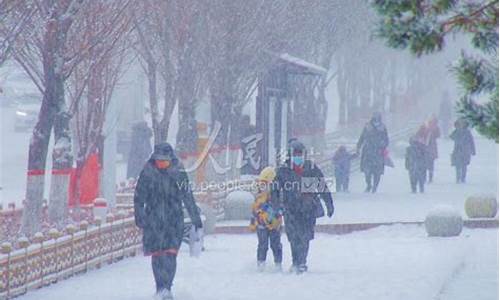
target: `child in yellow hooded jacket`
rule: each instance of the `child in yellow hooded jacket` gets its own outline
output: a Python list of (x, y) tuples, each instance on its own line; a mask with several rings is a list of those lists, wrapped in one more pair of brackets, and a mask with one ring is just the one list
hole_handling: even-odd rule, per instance
[(264, 271), (267, 252), (269, 245), (273, 252), (275, 265), (275, 270), (281, 270), (282, 256), (281, 231), (282, 221), (282, 213), (281, 208), (275, 206), (271, 201), (271, 194), (270, 194), (272, 183), (276, 174), (274, 168), (270, 167), (266, 167), (261, 172), (258, 179), (258, 193), (252, 207), (252, 217), (250, 226), (250, 230), (257, 232), (258, 241), (257, 254), (257, 267), (260, 272)]

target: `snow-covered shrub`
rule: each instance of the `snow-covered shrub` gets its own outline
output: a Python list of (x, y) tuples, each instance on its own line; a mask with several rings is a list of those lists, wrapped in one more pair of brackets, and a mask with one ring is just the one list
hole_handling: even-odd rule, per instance
[(25, 248), (29, 246), (30, 244), (30, 242), (28, 238), (24, 236), (21, 237), (17, 240), (19, 241), (17, 241), (20, 248)]
[(2, 254), (6, 254), (11, 252), (13, 249), (13, 245), (9, 242), (3, 242), (0, 246), (0, 251)]
[(453, 208), (449, 206), (437, 206), (430, 211), (426, 217), (425, 222), (425, 226), (428, 236), (434, 236), (447, 237), (456, 236), (460, 234), (462, 230), (463, 225), (463, 221), (461, 215)]
[(465, 203), (465, 212), (469, 218), (492, 218), (496, 216), (498, 209), (498, 205), (496, 197), (493, 195), (476, 195), (474, 196), (468, 197)]
[(249, 192), (245, 191), (241, 191), (237, 190), (239, 191), (234, 191), (228, 194), (226, 198), (225, 211), (224, 209), (225, 219), (228, 220), (249, 220), (251, 216), (251, 206), (255, 199), (253, 194)]

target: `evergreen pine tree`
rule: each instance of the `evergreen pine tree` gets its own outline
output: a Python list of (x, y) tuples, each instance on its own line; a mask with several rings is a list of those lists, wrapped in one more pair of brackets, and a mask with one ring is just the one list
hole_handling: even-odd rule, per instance
[[(471, 44), (483, 54), (480, 58), (463, 53), (452, 69), (459, 83), (463, 89), (463, 95), (457, 106), (457, 111), (481, 134), (498, 142), (498, 116), (499, 112), (498, 91), (498, 0), (463, 1), (455, 0), (373, 0), (372, 3), (381, 18), (377, 28), (377, 35), (385, 40), (390, 47), (401, 49), (408, 49), (414, 54), (418, 56), (439, 51), (444, 47), (445, 37), (453, 33), (463, 33), (471, 36)], [(485, 104), (480, 104), (475, 101), (480, 94), (489, 94), (489, 102)]]

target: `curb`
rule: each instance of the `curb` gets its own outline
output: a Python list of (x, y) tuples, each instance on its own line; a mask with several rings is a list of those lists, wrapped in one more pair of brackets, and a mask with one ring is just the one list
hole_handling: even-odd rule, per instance
[[(375, 228), (380, 226), (403, 225), (415, 225), (420, 226), (424, 225), (424, 221), (415, 221), (413, 222), (393, 222), (371, 223), (334, 224), (324, 224), (316, 225), (315, 230), (316, 233), (325, 233), (335, 235), (340, 235), (347, 234), (358, 231), (363, 231)], [(479, 219), (477, 220), (464, 220), (463, 225), (467, 228), (475, 229), (480, 228), (499, 228), (499, 219)], [(216, 227), (214, 234), (249, 234), (253, 232), (248, 229), (248, 226), (243, 226), (239, 225), (237, 226), (228, 226)]]

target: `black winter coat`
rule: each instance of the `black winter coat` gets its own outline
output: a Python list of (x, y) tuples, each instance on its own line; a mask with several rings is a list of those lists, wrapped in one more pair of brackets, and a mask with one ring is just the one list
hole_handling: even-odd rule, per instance
[(354, 154), (350, 153), (345, 150), (337, 150), (334, 155), (333, 159), (334, 169), (334, 173), (336, 178), (342, 178), (349, 177), (350, 173), (351, 166), (351, 162), (356, 156), (356, 154)]
[(365, 127), (358, 141), (357, 146), (358, 150), (361, 149), (360, 168), (363, 173), (372, 172), (378, 174), (383, 174), (385, 165), (384, 150), (389, 146), (389, 140), (387, 130), (384, 124), (382, 123), (375, 125), (370, 121)]
[(176, 158), (168, 169), (162, 170), (158, 169), (154, 164), (154, 160), (148, 161), (140, 175), (137, 184), (134, 197), (135, 221), (137, 226), (143, 229), (143, 245), (145, 254), (150, 254), (159, 251), (170, 249), (179, 249), (182, 241), (184, 226), (183, 204), (186, 209), (191, 219), (193, 224), (201, 224), (200, 214), (195, 202), (189, 183), (188, 177), (181, 164)]
[(426, 176), (428, 158), (429, 154), (427, 147), (422, 143), (414, 141), (416, 142), (411, 142), (410, 146), (407, 148), (406, 153), (405, 166), (409, 173), (413, 176), (419, 177)]
[(284, 210), (285, 229), (287, 236), (290, 241), (305, 240), (312, 240), (314, 237), (314, 228), (316, 221), (316, 206), (314, 202), (314, 198), (319, 196), (325, 203), (327, 209), (333, 211), (333, 200), (327, 185), (320, 185), (321, 191), (315, 190), (309, 190), (309, 186), (302, 185), (313, 178), (323, 180), (324, 177), (322, 171), (313, 163), (307, 159), (304, 164), (304, 169), (302, 175), (298, 175), (291, 167), (288, 160), (283, 166), (279, 167), (272, 188), (272, 202), (279, 203), (283, 206)]
[(459, 128), (454, 130), (450, 137), (454, 142), (454, 148), (452, 154), (452, 166), (460, 166), (469, 165), (472, 155), (475, 155), (475, 146), (472, 134), (468, 128)]

